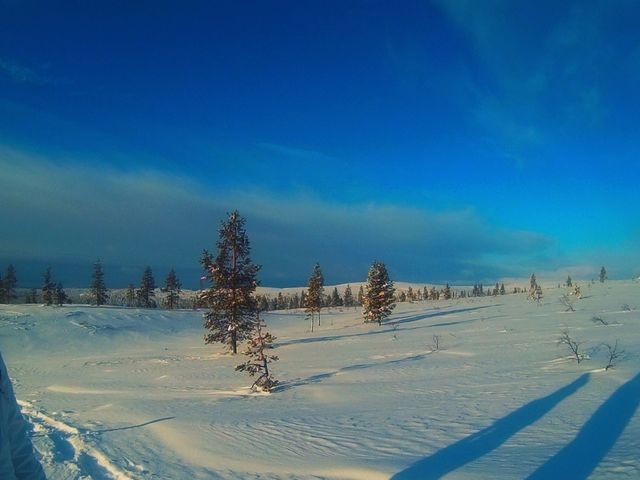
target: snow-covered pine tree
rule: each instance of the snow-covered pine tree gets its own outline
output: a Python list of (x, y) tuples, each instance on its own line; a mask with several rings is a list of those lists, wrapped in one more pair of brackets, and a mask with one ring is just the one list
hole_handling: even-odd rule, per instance
[(176, 274), (174, 269), (172, 268), (167, 275), (165, 282), (165, 290), (167, 294), (165, 300), (165, 304), (168, 309), (173, 309), (178, 307), (179, 305), (181, 289), (181, 283), (178, 278)]
[(155, 308), (155, 290), (156, 286), (151, 267), (147, 266), (144, 271), (141, 280), (140, 288), (138, 289), (137, 294), (139, 305), (144, 308)]
[(568, 287), (572, 287), (572, 280), (570, 276), (568, 276), (566, 282), (566, 286)]
[(411, 286), (409, 286), (407, 292), (406, 297), (409, 302), (411, 302), (415, 301), (415, 294)]
[(345, 307), (353, 307), (354, 305), (354, 300), (352, 292), (350, 285), (348, 285), (345, 289), (343, 302)]
[(505, 283), (501, 283), (500, 288), (500, 295), (504, 295), (506, 294), (506, 290), (504, 284)]
[(602, 283), (604, 283), (607, 278), (607, 274), (606, 270), (604, 266), (602, 266), (599, 275), (599, 281)]
[(251, 376), (259, 375), (251, 387), (252, 390), (258, 390), (270, 392), (279, 382), (273, 378), (269, 368), (270, 363), (279, 359), (276, 355), (270, 355), (267, 351), (273, 348), (273, 342), (276, 338), (266, 331), (266, 325), (261, 319), (258, 312), (256, 314), (255, 327), (248, 341), (246, 350), (242, 353), (249, 357), (246, 362), (236, 366), (236, 371), (245, 371)]
[(304, 307), (311, 324), (311, 331), (314, 332), (314, 324), (315, 312), (318, 316), (318, 326), (320, 326), (320, 317), (321, 311), (324, 301), (324, 278), (319, 263), (316, 263), (308, 282), (308, 287), (305, 299)]
[(389, 277), (385, 264), (379, 261), (374, 261), (369, 270), (366, 289), (363, 298), (363, 314), (365, 322), (378, 322), (379, 326), (384, 319), (390, 315), (395, 306), (394, 300), (395, 290), (393, 282)]
[(43, 302), (47, 305), (52, 305), (54, 300), (55, 284), (52, 279), (51, 267), (47, 267), (44, 273), (43, 277), (42, 292)]
[(404, 291), (400, 291), (400, 293), (398, 297), (398, 301), (401, 302), (406, 302), (407, 298), (407, 296), (405, 292)]
[(7, 298), (4, 279), (3, 280), (1, 274), (0, 277), (0, 304), (7, 303)]
[(448, 283), (446, 283), (444, 288), (442, 292), (443, 296), (444, 299), (448, 300), (452, 298), (452, 294), (451, 289)]
[(90, 294), (94, 301), (97, 306), (103, 305), (107, 302), (108, 298), (108, 292), (104, 280), (104, 274), (100, 260), (99, 260), (94, 263), (93, 268), (92, 278), (90, 286)]
[(228, 215), (227, 221), (222, 222), (216, 247), (219, 252), (215, 258), (205, 249), (201, 261), (208, 279), (212, 284), (210, 288), (202, 291), (200, 295), (202, 301), (209, 309), (204, 315), (204, 327), (209, 331), (204, 338), (206, 344), (218, 342), (228, 345), (233, 354), (237, 354), (237, 343), (247, 338), (254, 327), (257, 315), (257, 302), (253, 295), (258, 284), (257, 273), (260, 268), (251, 261), (249, 240), (244, 227), (245, 220), (236, 210)]

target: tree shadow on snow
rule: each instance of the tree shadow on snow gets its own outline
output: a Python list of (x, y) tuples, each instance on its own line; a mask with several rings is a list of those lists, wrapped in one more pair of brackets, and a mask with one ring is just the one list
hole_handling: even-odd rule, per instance
[(313, 375), (307, 378), (288, 381), (283, 381), (274, 388), (273, 392), (285, 391), (295, 387), (317, 383), (345, 372), (360, 370), (376, 367), (382, 367), (402, 364), (417, 361), (425, 358), (434, 352), (426, 352), (421, 354), (417, 354), (402, 358), (378, 362), (359, 364), (349, 365), (334, 371)]
[[(300, 338), (274, 343), (274, 348), (282, 347), (292, 345), (313, 343), (331, 341), (390, 333), (394, 333), (393, 326), (397, 324), (405, 324), (436, 317), (468, 312), (496, 306), (499, 305), (482, 306), (435, 312), (396, 318), (384, 323), (382, 326), (392, 327), (379, 330), (373, 330), (351, 334), (331, 335), (316, 337)], [(460, 320), (427, 325), (423, 328), (430, 328), (475, 322), (476, 321), (486, 320), (488, 318), (471, 318), (473, 319)], [(410, 330), (408, 328), (401, 330)]]
[(551, 478), (565, 478), (580, 479), (587, 478), (606, 455), (623, 432), (626, 426), (635, 413), (640, 402), (640, 373), (619, 388), (603, 403), (583, 426), (573, 441), (567, 445), (532, 474), (528, 478), (532, 480)]
[(472, 461), (481, 457), (497, 448), (519, 431), (539, 420), (563, 400), (574, 393), (588, 382), (590, 377), (590, 373), (585, 373), (571, 383), (549, 395), (535, 400), (528, 403), (484, 429), (440, 450), (432, 455), (417, 462), (393, 476), (391, 480), (403, 480), (414, 479), (427, 480), (440, 478)]

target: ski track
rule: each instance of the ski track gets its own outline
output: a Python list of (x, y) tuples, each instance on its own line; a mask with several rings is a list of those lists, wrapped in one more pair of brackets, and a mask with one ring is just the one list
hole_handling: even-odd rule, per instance
[(50, 451), (39, 451), (44, 462), (63, 465), (64, 478), (103, 480), (137, 480), (144, 477), (135, 476), (117, 466), (88, 440), (89, 435), (84, 435), (76, 428), (52, 417), (35, 408), (30, 402), (18, 400), (22, 412), (33, 425), (37, 435), (45, 435), (49, 440), (52, 447)]

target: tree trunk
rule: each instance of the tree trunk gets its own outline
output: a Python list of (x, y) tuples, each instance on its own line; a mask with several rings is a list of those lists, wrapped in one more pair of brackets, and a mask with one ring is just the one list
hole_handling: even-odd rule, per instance
[(233, 330), (231, 336), (232, 346), (232, 350), (233, 354), (237, 354), (237, 335), (235, 330)]

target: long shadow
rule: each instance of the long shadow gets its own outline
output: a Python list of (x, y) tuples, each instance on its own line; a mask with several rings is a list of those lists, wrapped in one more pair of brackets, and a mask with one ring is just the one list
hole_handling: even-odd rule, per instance
[(156, 423), (164, 421), (171, 420), (177, 418), (174, 416), (169, 416), (148, 421), (143, 423), (121, 427), (110, 428), (106, 429), (98, 430), (82, 430), (80, 435), (98, 435), (109, 432), (119, 431), (133, 429), (142, 427), (150, 425)]
[[(274, 348), (292, 345), (341, 340), (342, 339), (376, 335), (388, 333), (393, 333), (393, 327), (380, 330), (372, 330), (365, 332), (346, 334), (304, 338), (287, 340), (274, 344)], [(382, 325), (392, 326), (395, 324), (401, 324), (410, 323), (431, 318), (453, 314), (462, 313), (492, 307), (498, 305), (490, 305), (436, 312), (397, 318), (389, 321)], [(486, 318), (472, 318), (474, 319), (463, 320), (434, 324), (425, 326), (425, 328), (429, 328), (467, 323), (483, 320)]]
[(583, 479), (589, 476), (615, 443), (636, 411), (640, 402), (640, 373), (616, 390), (595, 412), (583, 426), (574, 440), (567, 445), (527, 478), (533, 480), (552, 478), (562, 478)]
[(306, 378), (283, 382), (276, 386), (273, 391), (275, 392), (288, 390), (295, 387), (311, 384), (318, 383), (325, 379), (333, 377), (341, 373), (350, 371), (401, 364), (420, 360), (433, 353), (434, 352), (426, 352), (422, 354), (418, 354), (398, 359), (370, 363), (349, 365), (334, 371), (313, 375)]
[(417, 462), (393, 476), (391, 480), (403, 480), (414, 479), (427, 480), (440, 478), (450, 472), (468, 463), (481, 457), (497, 448), (519, 431), (537, 421), (545, 415), (559, 403), (585, 385), (589, 380), (591, 374), (585, 373), (571, 383), (547, 396), (535, 400), (528, 403), (484, 429), (440, 450), (432, 455)]

